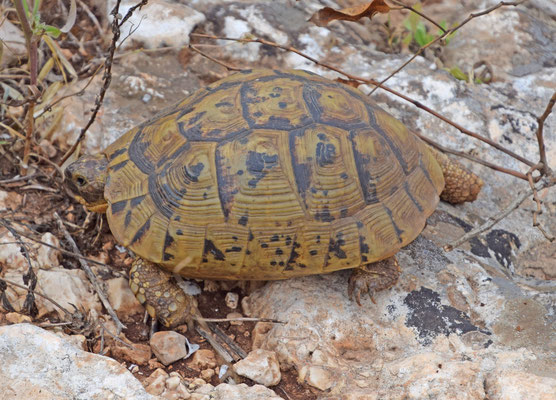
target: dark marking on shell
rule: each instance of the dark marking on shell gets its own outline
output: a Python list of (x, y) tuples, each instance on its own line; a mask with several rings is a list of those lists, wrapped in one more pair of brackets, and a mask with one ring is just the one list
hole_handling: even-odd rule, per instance
[(278, 164), (278, 154), (270, 155), (266, 153), (261, 153), (253, 151), (249, 151), (246, 159), (246, 163), (247, 171), (254, 177), (247, 183), (251, 187), (256, 187), (259, 181), (264, 178), (268, 171)]
[(335, 220), (335, 219), (330, 213), (328, 206), (324, 205), (322, 209), (317, 211), (315, 214), (315, 218), (317, 221), (326, 222), (331, 222)]
[(133, 245), (134, 244), (142, 238), (149, 229), (150, 227), (150, 219), (147, 219), (146, 221), (139, 229), (135, 234), (130, 243), (130, 245)]
[(419, 212), (423, 212), (423, 208), (416, 198), (412, 195), (408, 182), (406, 182), (408, 181), (404, 182), (404, 189), (406, 193), (411, 200), (414, 204), (418, 210)]
[(343, 233), (339, 231), (336, 235), (336, 239), (332, 238), (330, 239), (329, 246), (329, 253), (330, 253), (334, 254), (337, 258), (342, 259), (348, 258), (345, 252), (341, 247), (345, 244), (345, 240), (343, 238)]
[(111, 172), (115, 172), (121, 169), (126, 166), (129, 161), (130, 160), (125, 160), (121, 162), (110, 167)]
[(130, 210), (127, 211), (124, 221), (124, 227), (127, 228), (131, 222), (132, 214)]
[(351, 131), (350, 136), (355, 163), (361, 188), (363, 192), (365, 203), (368, 205), (378, 203), (379, 201), (376, 191), (376, 187), (373, 176), (371, 174), (371, 161), (369, 155), (360, 153), (357, 149), (353, 139), (358, 133), (355, 131)]
[(124, 201), (119, 201), (112, 204), (111, 205), (111, 210), (113, 214), (116, 214), (124, 210), (127, 204), (127, 200), (122, 200)]
[(318, 251), (313, 249), (314, 250), (310, 250), (309, 253), (311, 256), (314, 256), (318, 254)]
[(145, 198), (147, 196), (143, 195), (131, 199), (130, 202), (130, 206), (133, 208), (137, 207)]
[(402, 243), (402, 240), (401, 235), (403, 234), (403, 230), (400, 229), (395, 222), (394, 218), (391, 210), (383, 204), (383, 206), (390, 219), (393, 226), (398, 239), (399, 243)]
[(242, 247), (236, 246), (234, 246), (225, 250), (226, 253), (233, 252), (240, 252), (242, 251)]
[(205, 239), (204, 246), (203, 255), (205, 256), (209, 254), (209, 253), (213, 255), (216, 260), (223, 261), (225, 260), (225, 256), (223, 252), (217, 248), (213, 242), (211, 240)]
[(145, 154), (146, 149), (149, 147), (149, 143), (141, 141), (143, 133), (140, 129), (135, 135), (132, 140), (130, 144), (128, 152), (129, 158), (137, 167), (141, 172), (147, 175), (151, 175), (155, 169), (154, 165), (150, 161)]
[(119, 156), (123, 154), (127, 151), (127, 148), (121, 148), (115, 151), (111, 154), (110, 153), (109, 160), (111, 161), (118, 157)]
[(399, 148), (394, 143), (388, 134), (384, 131), (380, 125), (376, 120), (374, 112), (370, 104), (366, 104), (367, 111), (369, 118), (370, 124), (375, 131), (383, 138), (401, 166), (406, 176), (412, 171), (410, 171), (406, 161), (403, 156)]
[(305, 85), (303, 85), (303, 89), (302, 94), (304, 101), (314, 122), (319, 121), (323, 111), (322, 107), (319, 101), (321, 94), (318, 89), (314, 85), (316, 84), (309, 80), (305, 80)]
[(183, 231), (181, 229), (177, 229), (176, 231), (176, 235), (182, 236), (183, 235)]
[(276, 255), (281, 255), (283, 254), (283, 250), (281, 248), (277, 248), (275, 252)]
[(316, 151), (315, 158), (319, 166), (322, 167), (333, 164), (336, 156), (336, 150), (335, 146), (331, 143), (318, 142), (316, 147)]
[(245, 216), (241, 216), (238, 221), (238, 224), (245, 226), (247, 225), (248, 221), (248, 216), (244, 215)]

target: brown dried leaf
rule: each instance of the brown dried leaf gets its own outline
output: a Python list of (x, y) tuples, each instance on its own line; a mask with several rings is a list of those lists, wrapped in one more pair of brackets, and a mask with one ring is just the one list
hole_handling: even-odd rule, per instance
[(335, 79), (337, 80), (336, 81), (350, 86), (356, 88), (357, 88), (363, 83), (358, 81), (350, 79), (344, 79), (339, 77)]
[(391, 10), (384, 0), (373, 0), (371, 2), (339, 10), (335, 10), (329, 7), (324, 7), (314, 14), (309, 20), (311, 22), (318, 26), (326, 26), (330, 21), (337, 20), (358, 21), (362, 18), (366, 17), (371, 18), (377, 13), (387, 13)]

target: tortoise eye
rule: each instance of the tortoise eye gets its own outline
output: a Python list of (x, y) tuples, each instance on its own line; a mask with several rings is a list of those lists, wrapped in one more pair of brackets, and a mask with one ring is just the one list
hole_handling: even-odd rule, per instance
[(78, 186), (84, 186), (87, 182), (85, 178), (81, 176), (78, 176), (76, 179), (76, 184), (77, 182)]

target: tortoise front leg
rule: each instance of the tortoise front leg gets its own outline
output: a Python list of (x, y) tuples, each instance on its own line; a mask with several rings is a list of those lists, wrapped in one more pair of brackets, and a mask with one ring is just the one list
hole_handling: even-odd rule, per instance
[(182, 289), (174, 282), (172, 275), (153, 263), (138, 257), (134, 260), (131, 268), (129, 281), (130, 287), (139, 302), (144, 305), (147, 311), (152, 318), (157, 318), (165, 327), (174, 327), (186, 323), (190, 324), (193, 320), (193, 317), (199, 315), (195, 298), (184, 293)]
[(362, 294), (368, 293), (374, 304), (373, 293), (389, 288), (396, 284), (400, 273), (400, 268), (396, 258), (394, 256), (378, 262), (367, 264), (353, 270), (352, 274), (349, 279), (348, 288), (348, 296), (351, 301), (353, 294), (359, 306), (361, 306), (360, 298)]

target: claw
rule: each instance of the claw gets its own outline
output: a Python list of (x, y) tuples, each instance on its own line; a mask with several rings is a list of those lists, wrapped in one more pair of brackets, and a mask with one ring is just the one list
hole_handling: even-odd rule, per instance
[(364, 266), (353, 271), (348, 283), (348, 296), (351, 301), (354, 297), (358, 305), (361, 306), (361, 294), (368, 294), (373, 304), (376, 304), (374, 297), (375, 292), (391, 287), (395, 284), (400, 273), (399, 267), (395, 257), (375, 263)]

